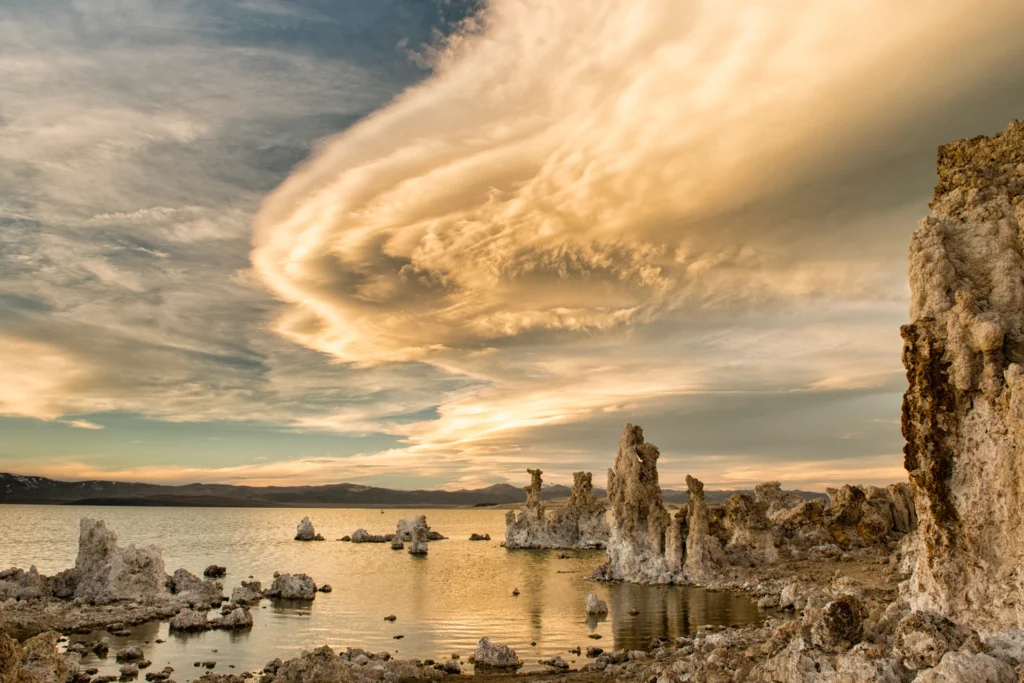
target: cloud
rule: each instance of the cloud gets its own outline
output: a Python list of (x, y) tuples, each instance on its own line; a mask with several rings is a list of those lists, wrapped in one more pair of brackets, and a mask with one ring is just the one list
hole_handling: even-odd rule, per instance
[[(498, 0), (474, 20), (481, 28), (452, 42), (433, 77), (330, 143), (265, 201), (258, 217), (253, 262), (268, 285), (290, 305), (275, 327), (288, 338), (352, 363), (448, 358), (537, 331), (595, 332), (660, 318), (673, 309), (818, 296), (840, 299), (903, 298), (887, 262), (881, 264), (844, 217), (794, 233), (782, 215), (752, 215), (738, 225), (729, 216), (812, 181), (819, 167), (840, 164), (880, 131), (887, 136), (904, 129), (903, 117), (941, 101), (937, 88), (966, 90), (976, 74), (1002, 59), (1008, 33), (960, 4), (867, 2), (845, 9), (797, 0), (784, 4), (643, 2), (630, 4), (566, 2), (553, 8), (533, 0)], [(1001, 35), (965, 57), (948, 52), (947, 41), (971, 35), (981, 25)], [(1024, 10), (1010, 3), (992, 3), (1019, 17)], [(886, 123), (877, 112), (880, 99), (887, 100)]]
[[(435, 75), (327, 143), (264, 201), (257, 217), (252, 258), (255, 273), (285, 304), (272, 327), (285, 338), (359, 368), (417, 361), (475, 381), (464, 393), (439, 402), (436, 417), (401, 427), (410, 451), (445, 455), (469, 475), (525, 462), (601, 463), (594, 446), (558, 450), (551, 432), (582, 424), (608, 435), (607, 425), (697, 411), (690, 397), (712, 402), (731, 392), (760, 392), (774, 401), (785, 395), (875, 397), (863, 420), (875, 425), (835, 424), (825, 454), (789, 457), (801, 464), (787, 475), (819, 483), (841, 474), (861, 480), (900, 476), (897, 426), (879, 421), (900, 391), (898, 324), (906, 317), (905, 243), (926, 205), (936, 144), (1006, 118), (1024, 99), (1003, 94), (1024, 51), (1006, 18), (1024, 18), (1024, 6), (993, 0), (984, 12), (958, 4), (864, 2), (844, 7), (808, 2), (610, 3), (495, 0), (431, 55)], [(720, 482), (730, 478), (727, 463), (755, 459), (794, 440), (803, 425), (796, 419), (748, 452), (706, 450), (682, 465)], [(659, 444), (684, 450), (709, 427), (695, 423), (696, 434), (674, 429)], [(861, 471), (828, 453), (889, 460)], [(743, 411), (729, 414), (731, 431), (747, 429)], [(771, 474), (751, 461), (735, 472)]]
[(77, 420), (60, 420), (61, 423), (73, 428), (91, 430), (100, 430), (104, 429), (104, 426), (87, 420), (75, 419)]

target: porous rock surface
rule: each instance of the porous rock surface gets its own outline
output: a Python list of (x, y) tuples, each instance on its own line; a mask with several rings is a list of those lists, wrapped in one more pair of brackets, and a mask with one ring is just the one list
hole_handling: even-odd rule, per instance
[(489, 638), (485, 637), (479, 640), (473, 656), (473, 662), (476, 667), (483, 669), (489, 668), (500, 669), (515, 669), (523, 666), (515, 650), (506, 645), (492, 642)]
[(277, 575), (269, 588), (264, 591), (264, 596), (270, 598), (298, 600), (314, 600), (318, 589), (312, 578), (305, 574), (291, 574), (285, 573)]
[(902, 424), (905, 441), (905, 465), (913, 485), (919, 526), (914, 545), (914, 571), (905, 596), (916, 608), (932, 610), (983, 628), (1024, 627), (1024, 545), (1019, 541), (1024, 522), (1024, 268), (1024, 122), (1015, 121), (1000, 135), (958, 141), (941, 147), (931, 216), (922, 220), (912, 236), (909, 253), (911, 301), (910, 323), (902, 328), (904, 362), (909, 385), (904, 397)]
[(645, 441), (640, 426), (625, 425), (614, 466), (608, 473), (608, 490), (611, 507), (611, 526), (606, 563), (595, 572), (595, 578), (643, 583), (692, 583), (718, 586), (737, 579), (745, 567), (773, 565), (782, 560), (850, 560), (863, 553), (888, 555), (891, 547), (916, 525), (916, 518), (910, 511), (909, 487), (898, 485), (886, 488), (846, 486), (830, 491), (831, 505), (822, 499), (796, 501), (800, 497), (782, 492), (778, 482), (768, 482), (756, 488), (756, 498), (744, 493), (733, 494), (723, 505), (710, 506), (705, 499), (703, 482), (687, 475), (687, 505), (671, 516), (662, 499), (657, 470), (659, 450)]
[(321, 541), (325, 540), (322, 535), (316, 533), (312, 523), (309, 517), (305, 516), (299, 523), (294, 540), (299, 541)]
[(608, 525), (605, 519), (605, 505), (593, 494), (592, 475), (588, 472), (576, 472), (569, 499), (566, 505), (548, 514), (541, 500), (542, 480), (542, 470), (530, 468), (531, 484), (523, 489), (527, 495), (526, 503), (519, 515), (510, 510), (506, 515), (505, 544), (507, 548), (540, 548), (557, 549), (584, 548), (601, 548), (606, 545), (609, 533)]
[(154, 546), (139, 548), (133, 545), (124, 548), (117, 546), (117, 534), (107, 529), (104, 521), (83, 518), (80, 523), (79, 550), (75, 565), (76, 585), (74, 596), (100, 603), (121, 600), (136, 600), (149, 599), (167, 592), (165, 587), (166, 575), (160, 550)]
[(415, 555), (426, 555), (428, 552), (428, 542), (430, 529), (427, 523), (425, 515), (418, 515), (413, 519), (410, 534), (408, 553)]

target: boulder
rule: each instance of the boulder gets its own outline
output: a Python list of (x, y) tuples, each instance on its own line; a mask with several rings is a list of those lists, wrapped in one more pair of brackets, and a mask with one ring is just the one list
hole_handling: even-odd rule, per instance
[(253, 627), (253, 617), (249, 610), (243, 607), (237, 607), (226, 614), (216, 618), (210, 622), (210, 626), (215, 629), (234, 630), (239, 630)]
[(915, 683), (1018, 683), (1018, 676), (1012, 667), (987, 654), (974, 653), (947, 652), (937, 666), (919, 673), (914, 679)]
[(351, 535), (350, 540), (353, 543), (385, 543), (391, 540), (391, 538), (383, 535), (374, 535), (369, 533), (366, 529), (361, 528), (357, 530)]
[(309, 652), (303, 652), (301, 656), (276, 665), (274, 683), (334, 683), (351, 680), (348, 668), (339, 656), (328, 646), (324, 646)]
[(593, 593), (589, 593), (586, 598), (586, 612), (590, 615), (608, 614), (608, 608), (606, 602), (598, 598), (596, 594)]
[(242, 581), (240, 586), (232, 590), (230, 601), (235, 604), (246, 606), (253, 605), (259, 603), (264, 597), (260, 581)]
[(426, 555), (428, 552), (428, 538), (429, 530), (425, 515), (419, 515), (414, 518), (409, 548), (408, 552), (413, 555)]
[(896, 626), (893, 643), (894, 653), (900, 658), (907, 669), (914, 670), (937, 666), (947, 652), (960, 650), (966, 644), (970, 649), (972, 644), (977, 643), (973, 648), (977, 651), (981, 646), (976, 633), (936, 613), (917, 611), (909, 614), (901, 619)]
[(506, 645), (491, 642), (489, 638), (483, 637), (478, 643), (473, 656), (473, 664), (479, 668), (514, 669), (523, 666), (514, 650)]
[(468, 540), (473, 541), (490, 541), (491, 537), (487, 534), (482, 534), (472, 533)]
[(178, 568), (173, 574), (167, 586), (172, 594), (192, 605), (207, 604), (218, 604), (224, 600), (223, 585), (219, 582), (200, 578), (183, 568)]
[(814, 644), (825, 650), (845, 650), (861, 641), (863, 630), (863, 621), (866, 615), (866, 611), (863, 605), (858, 599), (851, 596), (843, 596), (826, 604), (819, 619), (812, 626), (811, 633)]
[(124, 549), (117, 545), (117, 534), (107, 529), (104, 521), (83, 518), (80, 523), (79, 549), (75, 567), (77, 581), (74, 594), (76, 598), (82, 598), (99, 603), (112, 602), (118, 600), (144, 600), (167, 594), (165, 584), (167, 579), (160, 550), (154, 546), (136, 548), (133, 544)]
[(220, 578), (226, 576), (227, 570), (225, 567), (216, 565), (210, 565), (204, 570), (203, 575), (208, 578)]
[(305, 574), (280, 574), (274, 580), (271, 586), (264, 591), (264, 596), (270, 598), (301, 600), (313, 600), (316, 596), (316, 586), (311, 577)]
[(69, 673), (69, 665), (67, 660), (58, 652), (57, 645), (61, 635), (54, 631), (47, 631), (27, 640), (22, 644), (21, 675), (23, 681), (27, 673), (34, 683), (65, 683)]
[(173, 617), (169, 620), (169, 628), (172, 631), (187, 632), (196, 632), (209, 630), (212, 627), (207, 618), (207, 610), (182, 609)]
[(321, 541), (325, 540), (322, 536), (316, 533), (309, 517), (305, 516), (299, 523), (294, 540), (299, 541)]

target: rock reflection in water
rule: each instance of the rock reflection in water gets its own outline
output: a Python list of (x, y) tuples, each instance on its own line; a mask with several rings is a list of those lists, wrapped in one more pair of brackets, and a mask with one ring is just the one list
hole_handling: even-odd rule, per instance
[(754, 602), (747, 596), (735, 593), (711, 591), (689, 586), (647, 586), (623, 583), (607, 585), (607, 596), (616, 648), (635, 649), (648, 649), (653, 638), (672, 638), (692, 634), (704, 625), (730, 626), (756, 623), (764, 619)]

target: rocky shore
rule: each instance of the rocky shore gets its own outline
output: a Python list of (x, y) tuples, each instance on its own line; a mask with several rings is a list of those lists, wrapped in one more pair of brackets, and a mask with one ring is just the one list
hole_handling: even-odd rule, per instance
[[(908, 385), (901, 414), (908, 482), (885, 487), (846, 486), (828, 491), (828, 502), (784, 494), (778, 482), (759, 484), (754, 495), (736, 494), (720, 505), (708, 505), (701, 481), (687, 476), (688, 502), (673, 515), (665, 507), (658, 478), (659, 451), (636, 425), (626, 425), (608, 479), (610, 522), (604, 528), (605, 507), (592, 496), (590, 474), (578, 472), (569, 505), (549, 516), (540, 503), (541, 471), (532, 469), (524, 511), (507, 515), (507, 548), (606, 547), (607, 558), (594, 579), (659, 585), (684, 584), (747, 592), (764, 611), (764, 622), (748, 628), (710, 628), (639, 650), (578, 649), (543, 661), (551, 673), (513, 674), (523, 663), (514, 649), (483, 636), (469, 660), (395, 660), (389, 654), (321, 647), (252, 672), (201, 675), (204, 683), (321, 683), (438, 679), (474, 668), (484, 682), (497, 671), (507, 680), (622, 681), (650, 682), (1017, 683), (1024, 681), (1024, 548), (1017, 536), (1024, 522), (1024, 248), (1024, 123), (1014, 121), (1004, 133), (943, 145), (932, 213), (914, 232), (910, 247), (911, 322), (902, 328)], [(0, 683), (101, 683), (79, 668), (79, 653), (58, 651), (59, 631), (171, 618), (181, 629), (247, 628), (248, 606), (266, 596), (314, 599), (318, 588), (309, 576), (280, 574), (268, 590), (247, 582), (224, 598), (221, 583), (178, 570), (168, 577), (158, 548), (122, 548), (102, 522), (83, 519), (76, 567), (51, 577), (17, 568), (0, 573)], [(429, 528), (423, 515), (401, 523), (388, 541), (410, 545), (409, 552), (426, 554)], [(123, 679), (138, 675), (138, 666), (127, 654)], [(602, 613), (597, 595), (579, 610)], [(317, 537), (307, 518), (297, 536)], [(167, 671), (146, 679), (168, 681)]]

